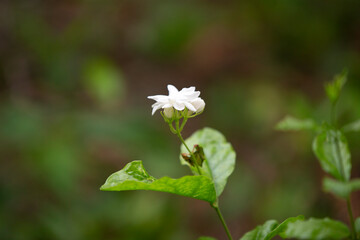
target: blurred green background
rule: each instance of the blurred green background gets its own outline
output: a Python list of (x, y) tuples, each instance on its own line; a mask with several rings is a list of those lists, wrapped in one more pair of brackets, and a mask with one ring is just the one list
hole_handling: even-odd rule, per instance
[[(312, 133), (281, 133), (274, 130), (276, 122), (289, 113), (300, 118), (315, 117), (319, 122), (329, 119), (329, 107), (322, 86), (345, 67), (349, 68), (349, 81), (342, 95), (338, 112), (341, 124), (360, 119), (360, 0), (335, 1), (285, 0), (202, 1), (140, 0), (119, 1), (73, 0), (56, 1), (26, 0), (1, 0), (0, 8), (0, 238), (6, 240), (121, 240), (175, 240), (194, 239), (202, 234), (224, 239), (225, 235), (216, 214), (205, 202), (154, 192), (100, 192), (99, 188), (108, 176), (132, 160), (141, 159), (151, 174), (156, 177), (166, 176), (179, 177), (190, 173), (186, 167), (178, 165), (179, 142), (170, 132), (159, 114), (151, 116), (151, 101), (145, 98), (149, 95), (167, 94), (166, 85), (173, 84), (179, 88), (196, 86), (207, 105), (205, 112), (188, 123), (184, 133), (185, 138), (198, 128), (210, 126), (223, 132), (232, 143), (237, 153), (237, 165), (221, 199), (223, 213), (235, 238), (271, 218), (279, 220), (300, 214), (319, 217), (327, 216), (347, 221), (345, 203), (321, 191), (321, 180), (324, 175), (311, 150)], [(360, 134), (348, 134), (353, 157), (353, 177), (360, 177)], [(360, 214), (360, 194), (353, 194), (355, 216)]]

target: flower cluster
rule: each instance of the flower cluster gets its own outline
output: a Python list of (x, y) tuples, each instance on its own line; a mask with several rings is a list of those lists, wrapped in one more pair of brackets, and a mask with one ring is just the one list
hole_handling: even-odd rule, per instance
[(201, 91), (195, 91), (195, 87), (184, 88), (180, 91), (172, 85), (168, 85), (167, 87), (170, 95), (162, 95), (148, 96), (148, 98), (157, 101), (152, 106), (152, 115), (159, 109), (163, 109), (162, 114), (169, 120), (173, 120), (177, 118), (186, 117), (192, 117), (199, 114), (203, 111), (205, 107), (205, 103), (203, 99), (199, 97)]

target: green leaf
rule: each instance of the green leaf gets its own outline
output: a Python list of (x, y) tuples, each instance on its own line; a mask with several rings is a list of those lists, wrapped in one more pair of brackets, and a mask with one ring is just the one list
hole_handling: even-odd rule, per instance
[[(234, 170), (236, 155), (230, 143), (227, 142), (225, 138), (220, 132), (210, 128), (205, 128), (195, 132), (194, 134), (185, 141), (189, 148), (193, 148), (194, 145), (198, 144), (203, 148), (205, 155), (205, 159), (201, 168), (202, 174), (212, 179), (214, 183), (216, 191), (216, 195), (220, 196), (226, 184), (228, 178)], [(191, 169), (194, 174), (197, 174), (196, 168), (191, 166), (190, 164), (183, 159), (180, 154), (180, 160), (183, 165), (188, 165)], [(181, 148), (181, 153), (188, 153), (185, 147), (182, 143)]]
[(300, 216), (296, 217), (288, 218), (280, 224), (275, 220), (269, 220), (262, 225), (258, 226), (253, 230), (245, 234), (240, 240), (269, 240), (273, 238), (277, 235), (281, 233), (286, 229), (288, 224), (296, 221), (304, 219), (304, 217)]
[(258, 226), (253, 230), (245, 234), (240, 240), (265, 240), (267, 235), (268, 235), (278, 226), (278, 222), (275, 220), (268, 220), (262, 225)]
[(171, 193), (184, 196), (206, 201), (212, 203), (216, 202), (216, 195), (214, 186), (211, 180), (205, 176), (186, 176), (179, 179), (174, 179), (167, 177), (163, 177), (159, 179), (156, 179), (147, 173), (143, 166), (142, 161), (137, 160), (129, 163), (121, 170), (109, 176), (104, 185), (99, 189), (105, 191), (115, 191), (138, 190), (150, 190)]
[(355, 229), (359, 236), (360, 236), (360, 217), (358, 217), (355, 221)]
[(347, 226), (341, 222), (329, 219), (330, 218), (319, 219), (311, 218), (308, 220), (299, 220), (288, 224), (286, 230), (279, 235), (283, 238), (291, 238), (302, 239), (317, 240), (324, 239), (328, 240), (333, 239), (343, 239), (349, 236), (350, 232)]
[(323, 188), (325, 192), (330, 192), (342, 198), (347, 199), (353, 191), (360, 190), (360, 179), (354, 179), (348, 182), (343, 182), (328, 178), (323, 179)]
[(294, 117), (291, 116), (287, 116), (277, 124), (276, 128), (277, 130), (286, 131), (290, 131), (309, 130), (316, 130), (318, 127), (316, 123), (313, 119), (298, 119)]
[(344, 71), (340, 74), (335, 76), (333, 81), (329, 82), (330, 83), (325, 84), (325, 90), (328, 97), (333, 104), (335, 104), (337, 101), (340, 95), (340, 93), (343, 87), (347, 80), (348, 71), (346, 70), (342, 70)]
[(315, 154), (319, 160), (323, 170), (340, 180), (344, 180), (348, 181), (350, 179), (351, 171), (351, 157), (346, 138), (341, 131), (333, 129), (325, 125), (322, 132), (314, 139), (313, 144), (313, 150)]
[(344, 132), (356, 132), (360, 131), (360, 120), (357, 120), (357, 121), (350, 123), (346, 125), (342, 128)]
[(207, 237), (201, 236), (203, 237), (198, 238), (198, 240), (216, 240), (216, 239), (211, 237)]

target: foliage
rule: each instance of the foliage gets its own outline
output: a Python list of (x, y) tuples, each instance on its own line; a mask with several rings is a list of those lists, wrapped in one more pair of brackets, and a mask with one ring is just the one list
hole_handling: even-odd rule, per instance
[(289, 225), (294, 222), (301, 221), (305, 218), (302, 216), (297, 216), (299, 217), (294, 217), (286, 219), (286, 220), (281, 223), (279, 223), (275, 220), (270, 220), (266, 221), (263, 225), (258, 226), (253, 230), (245, 234), (240, 240), (269, 240), (280, 234), (284, 234), (285, 231), (287, 231)]
[(317, 125), (313, 119), (303, 119), (305, 120), (295, 118), (295, 117), (290, 116), (286, 116), (283, 120), (278, 123), (276, 127), (277, 130), (288, 131), (310, 130), (316, 130), (318, 126)]
[[(217, 196), (220, 196), (225, 187), (228, 178), (234, 170), (236, 154), (231, 145), (220, 132), (210, 128), (205, 128), (196, 132), (185, 141), (189, 147), (198, 144), (203, 147), (206, 158), (201, 169), (203, 174), (209, 177), (214, 182)], [(180, 160), (182, 164), (189, 166), (193, 173), (196, 173), (195, 167), (189, 165), (180, 155)], [(185, 147), (182, 143), (180, 151), (183, 153), (187, 151)]]
[[(335, 108), (339, 98), (342, 89), (347, 79), (347, 71), (344, 70), (340, 75), (335, 76), (334, 80), (325, 85), (325, 91), (331, 103), (331, 123), (324, 122), (320, 128), (310, 127), (316, 125), (315, 121), (310, 119), (305, 121), (295, 120), (292, 118), (287, 117), (278, 124), (277, 128), (280, 130), (301, 130), (308, 129), (313, 130), (316, 134), (312, 145), (313, 151), (318, 159), (323, 170), (333, 176), (336, 179), (328, 178), (324, 178), (323, 185), (324, 191), (333, 193), (335, 195), (346, 200), (352, 230), (351, 234), (347, 226), (340, 222), (329, 219), (310, 219), (307, 221), (301, 221), (290, 224), (286, 230), (281, 236), (303, 239), (343, 239), (351, 236), (351, 239), (357, 239), (356, 221), (354, 221), (351, 206), (350, 194), (355, 191), (360, 189), (360, 179), (350, 180), (352, 167), (351, 156), (347, 140), (342, 130), (337, 127), (336, 118), (334, 115)], [(343, 131), (357, 131), (359, 122), (357, 121), (343, 127)]]
[(174, 179), (167, 177), (163, 177), (159, 179), (156, 179), (148, 174), (144, 168), (141, 161), (134, 161), (129, 163), (121, 170), (111, 175), (100, 189), (104, 191), (115, 191), (138, 190), (148, 190), (172, 193), (175, 194), (194, 198), (212, 203), (216, 200), (214, 185), (208, 177), (204, 176), (186, 176), (179, 179)]
[(351, 158), (349, 149), (347, 141), (345, 137), (341, 131), (335, 129), (325, 125), (320, 133), (315, 137), (313, 144), (313, 150), (315, 154), (319, 160), (323, 170), (329, 173), (339, 180), (345, 181), (349, 181), (351, 173)]
[(323, 183), (323, 190), (326, 192), (330, 192), (340, 197), (345, 199), (349, 198), (351, 193), (355, 191), (360, 190), (360, 179), (354, 179), (350, 181), (346, 182), (340, 181), (334, 179), (328, 178), (324, 178)]
[(343, 239), (349, 237), (350, 232), (347, 226), (341, 222), (332, 220), (328, 218), (320, 219), (311, 218), (305, 221), (301, 220), (289, 224), (284, 232), (279, 235), (284, 238), (308, 239), (312, 239), (316, 240), (323, 239)]
[(347, 70), (342, 70), (344, 71), (340, 74), (335, 76), (334, 80), (333, 81), (326, 84), (325, 86), (325, 90), (328, 97), (332, 103), (332, 104), (336, 104), (336, 103), (338, 100), (342, 89), (347, 80), (347, 76), (348, 74)]
[[(204, 175), (198, 176), (187, 176), (177, 180), (166, 177), (160, 179), (156, 179), (150, 176), (144, 169), (141, 161), (134, 161), (128, 164), (121, 170), (111, 175), (106, 181), (100, 190), (113, 191), (136, 190), (150, 190), (167, 192), (190, 197), (214, 203), (225, 187), (227, 178), (234, 169), (235, 159), (235, 153), (231, 146), (226, 140), (221, 133), (215, 130), (208, 128), (198, 131), (186, 141), (191, 146), (197, 144), (201, 145), (204, 150), (206, 158), (202, 168)], [(195, 174), (194, 167), (189, 165)], [(182, 150), (186, 151), (185, 147), (181, 146)], [(182, 164), (188, 164), (183, 159)]]

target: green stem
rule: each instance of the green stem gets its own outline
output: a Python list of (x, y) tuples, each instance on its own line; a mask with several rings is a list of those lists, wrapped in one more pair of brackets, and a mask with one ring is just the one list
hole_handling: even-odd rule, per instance
[(188, 119), (189, 118), (184, 118), (183, 120), (179, 131), (181, 132), (183, 129)]
[(232, 237), (228, 227), (227, 226), (227, 225), (218, 206), (216, 205), (218, 204), (215, 204), (211, 205), (215, 210), (222, 224), (224, 229), (225, 229), (227, 236), (229, 240), (232, 240)]
[(353, 216), (351, 202), (350, 197), (348, 197), (347, 200), (347, 208), (350, 220), (351, 226), (351, 227), (353, 234), (354, 240), (357, 240), (357, 234), (355, 228), (354, 218)]
[[(335, 142), (336, 154), (338, 155), (338, 159), (340, 163), (340, 170), (342, 177), (343, 182), (348, 182), (348, 181), (345, 176), (345, 171), (344, 169), (342, 156), (340, 153), (340, 148), (337, 134), (335, 137)], [(350, 221), (353, 238), (355, 240), (357, 240), (357, 234), (355, 228), (354, 220), (351, 203), (350, 196), (346, 199), (347, 203), (347, 208)]]
[[(196, 168), (197, 171), (199, 175), (202, 175), (199, 167), (196, 162), (195, 156), (194, 156), (192, 151), (189, 148), (185, 142), (181, 134), (181, 132), (185, 124), (186, 124), (187, 118), (184, 118), (180, 128), (179, 120), (177, 119), (175, 123), (176, 129), (176, 131), (173, 127), (172, 124), (169, 124), (171, 130), (174, 131), (191, 156), (191, 157), (195, 164)], [(225, 230), (229, 240), (232, 240), (232, 237), (228, 227), (223, 217), (217, 202), (211, 205), (215, 210), (221, 222), (223, 227)]]
[(190, 154), (195, 166), (196, 166), (196, 169), (199, 175), (201, 175), (201, 172), (198, 165), (197, 165), (195, 157), (192, 152), (187, 145), (184, 140), (181, 134), (179, 126), (179, 120), (177, 120), (176, 123), (176, 133), (183, 145), (185, 146), (189, 153)]
[(331, 110), (331, 123), (335, 128), (337, 124), (336, 113), (336, 102), (334, 103), (332, 103)]
[(177, 134), (177, 132), (174, 128), (172, 124), (172, 123), (169, 122), (168, 124), (170, 129), (173, 134)]

